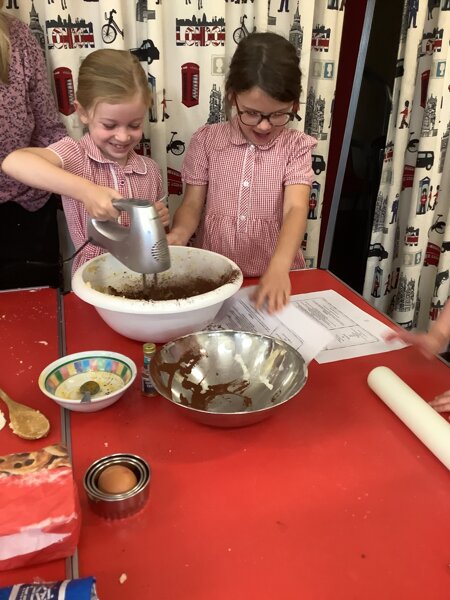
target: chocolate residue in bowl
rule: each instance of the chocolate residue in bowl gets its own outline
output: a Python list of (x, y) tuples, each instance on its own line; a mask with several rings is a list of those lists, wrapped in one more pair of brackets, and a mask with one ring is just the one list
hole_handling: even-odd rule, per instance
[(229, 273), (223, 275), (218, 278), (196, 277), (165, 281), (154, 283), (152, 279), (144, 288), (134, 288), (130, 286), (119, 289), (109, 285), (106, 292), (111, 295), (123, 297), (134, 300), (162, 301), (173, 300), (181, 300), (197, 296), (214, 290), (226, 284), (235, 282), (240, 273), (234, 270)]
[(182, 386), (192, 393), (190, 399), (180, 395), (180, 403), (186, 406), (207, 412), (209, 409), (209, 404), (214, 400), (221, 396), (232, 395), (238, 397), (242, 402), (242, 407), (236, 407), (236, 412), (241, 412), (251, 407), (252, 403), (251, 398), (240, 394), (249, 387), (249, 381), (243, 380), (235, 380), (220, 384), (213, 384), (204, 389), (201, 385), (189, 380), (184, 380)]
[[(161, 372), (166, 372), (169, 377), (167, 385), (165, 390), (168, 397), (172, 397), (172, 390), (173, 380), (175, 376), (182, 376), (182, 387), (187, 391), (186, 395), (180, 394), (179, 399), (179, 403), (185, 406), (203, 411), (208, 412), (210, 403), (220, 397), (232, 395), (237, 398), (235, 412), (240, 412), (245, 411), (251, 408), (252, 402), (251, 398), (242, 394), (247, 389), (250, 384), (249, 380), (237, 379), (227, 382), (203, 386), (201, 381), (198, 383), (189, 379), (193, 368), (203, 359), (207, 356), (206, 352), (200, 348), (193, 346), (186, 348), (179, 360), (175, 363), (162, 363), (158, 365)], [(243, 406), (237, 406), (241, 401)]]

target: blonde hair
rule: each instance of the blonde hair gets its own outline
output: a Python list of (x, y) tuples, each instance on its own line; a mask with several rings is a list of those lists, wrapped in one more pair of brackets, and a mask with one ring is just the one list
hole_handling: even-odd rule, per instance
[(0, 82), (8, 83), (11, 47), (9, 33), (9, 26), (10, 18), (4, 13), (1, 10), (3, 8), (4, 0), (0, 0), (0, 78)]
[(152, 104), (152, 97), (145, 72), (137, 58), (128, 51), (109, 49), (100, 49), (91, 53), (83, 60), (79, 72), (76, 99), (84, 110), (94, 109), (100, 101), (105, 101), (111, 104), (118, 104), (133, 97), (137, 94), (141, 94), (143, 100), (148, 107)]

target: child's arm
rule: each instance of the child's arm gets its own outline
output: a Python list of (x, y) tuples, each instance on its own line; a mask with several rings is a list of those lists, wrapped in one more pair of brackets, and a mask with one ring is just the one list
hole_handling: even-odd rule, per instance
[[(447, 301), (437, 320), (432, 323), (429, 333), (413, 333), (400, 328), (394, 331), (389, 332), (385, 337), (386, 340), (400, 339), (410, 344), (415, 345), (428, 359), (437, 353), (445, 351), (450, 340), (450, 301)], [(430, 403), (433, 408), (439, 412), (446, 412), (450, 411), (450, 389), (434, 398)]]
[(257, 308), (261, 308), (267, 301), (267, 309), (269, 313), (279, 310), (289, 302), (291, 287), (289, 272), (293, 261), (303, 239), (306, 228), (310, 186), (301, 184), (286, 186), (284, 196), (284, 211), (283, 222), (275, 251), (267, 269), (261, 278), (253, 299)]
[(441, 413), (444, 412), (450, 412), (450, 390), (448, 390), (431, 401), (430, 404), (436, 411)]
[(99, 219), (113, 219), (118, 217), (119, 213), (112, 205), (112, 200), (122, 198), (118, 192), (110, 188), (98, 185), (63, 169), (61, 161), (57, 154), (51, 150), (44, 148), (23, 148), (10, 153), (3, 161), (1, 165), (2, 170), (9, 176), (29, 186), (50, 192), (71, 197), (83, 202), (90, 216)]
[(435, 340), (436, 344), (443, 346), (444, 351), (450, 340), (450, 302), (446, 302), (445, 306), (439, 315), (437, 320), (432, 324), (430, 330), (429, 335)]
[(185, 245), (187, 244), (199, 225), (205, 201), (207, 189), (207, 185), (194, 185), (186, 184), (185, 192), (182, 203), (176, 211), (174, 216), (172, 228), (167, 236), (168, 243), (171, 245)]
[(385, 335), (387, 341), (399, 338), (407, 343), (414, 345), (427, 357), (430, 358), (437, 353), (445, 351), (450, 340), (450, 303), (448, 300), (437, 320), (432, 324), (429, 333), (413, 333), (400, 328)]

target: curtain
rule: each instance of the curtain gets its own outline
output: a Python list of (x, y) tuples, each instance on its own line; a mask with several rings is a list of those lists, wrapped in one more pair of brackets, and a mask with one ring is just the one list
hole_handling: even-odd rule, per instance
[(449, 198), (450, 155), (446, 152), (450, 130), (450, 72), (447, 66), (450, 29), (450, 0), (405, 0), (390, 119), (385, 147), (381, 180), (377, 197), (365, 276), (364, 297), (404, 328), (426, 331), (431, 321), (436, 319), (449, 295), (450, 247)]
[(169, 208), (173, 214), (182, 197), (182, 184), (180, 174), (183, 156), (194, 131), (205, 123), (224, 121), (224, 82), (228, 64), (239, 40), (250, 32), (271, 30), (290, 39), (297, 49), (301, 63), (303, 88), (299, 113), (301, 120), (292, 125), (317, 138), (318, 142), (313, 158), (314, 180), (311, 192), (307, 232), (302, 244), (307, 266), (314, 267), (317, 261), (322, 204), (332, 120), (341, 34), (346, 0), (168, 0), (6, 0), (5, 8), (31, 26), (44, 51), (59, 110), (70, 135), (76, 138), (82, 135), (82, 127), (74, 112), (73, 102), (79, 64), (88, 53), (99, 48), (129, 49), (138, 56), (147, 73), (154, 99), (144, 137), (137, 151), (152, 157), (160, 165), (169, 197)]

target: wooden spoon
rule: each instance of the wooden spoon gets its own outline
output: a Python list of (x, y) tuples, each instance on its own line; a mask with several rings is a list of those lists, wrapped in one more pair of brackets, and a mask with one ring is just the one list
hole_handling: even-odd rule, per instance
[(10, 427), (15, 434), (21, 438), (30, 440), (45, 437), (48, 433), (50, 428), (50, 424), (47, 418), (39, 411), (27, 406), (14, 401), (0, 388), (0, 396), (7, 406), (9, 411)]

